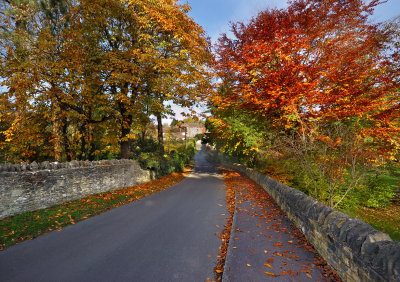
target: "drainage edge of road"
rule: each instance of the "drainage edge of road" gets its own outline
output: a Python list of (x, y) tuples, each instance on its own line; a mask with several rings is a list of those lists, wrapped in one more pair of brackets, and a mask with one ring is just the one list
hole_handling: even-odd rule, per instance
[(235, 228), (237, 220), (237, 208), (236, 210), (237, 199), (236, 190), (235, 193), (235, 202), (233, 216), (231, 228), (229, 241), (228, 242), (228, 246), (226, 254), (225, 262), (223, 270), (222, 278), (222, 282), (226, 282), (230, 281), (230, 268), (229, 268), (231, 263), (233, 250), (233, 244), (231, 244), (231, 238), (234, 238), (236, 232)]
[[(227, 214), (226, 221), (223, 228), (221, 232), (216, 234), (221, 240), (220, 250), (218, 255), (218, 259), (214, 268), (214, 281), (222, 281), (225, 269), (226, 269), (226, 260), (230, 245), (230, 238), (232, 238), (232, 231), (234, 226), (236, 203), (236, 189), (229, 181), (232, 174), (237, 172), (231, 169), (219, 166), (218, 171), (223, 175), (226, 192), (226, 196), (225, 200), (227, 204), (226, 209)], [(211, 281), (209, 278), (205, 281)]]

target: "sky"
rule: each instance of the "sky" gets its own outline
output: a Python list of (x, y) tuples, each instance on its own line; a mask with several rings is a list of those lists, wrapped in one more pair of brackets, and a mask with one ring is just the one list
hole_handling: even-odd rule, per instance
[[(257, 15), (258, 12), (267, 8), (283, 8), (287, 6), (287, 0), (181, 0), (181, 3), (188, 3), (192, 8), (189, 14), (198, 24), (202, 26), (211, 38), (213, 43), (215, 43), (221, 33), (225, 33), (229, 34), (229, 22), (246, 21)], [(375, 14), (372, 19), (377, 22), (388, 20), (400, 14), (400, 0), (388, 0), (386, 3), (382, 4), (376, 8)]]

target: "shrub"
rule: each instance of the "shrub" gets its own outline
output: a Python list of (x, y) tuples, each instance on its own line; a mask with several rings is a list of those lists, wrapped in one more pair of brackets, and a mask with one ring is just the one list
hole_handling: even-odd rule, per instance
[(189, 164), (192, 161), (196, 151), (194, 144), (190, 142), (187, 147), (183, 146), (179, 147), (176, 151), (172, 151), (168, 154), (161, 155), (156, 152), (143, 152), (139, 154), (137, 158), (140, 164), (143, 169), (149, 169), (155, 171), (156, 178), (166, 175), (170, 174), (174, 172), (183, 172), (185, 165)]
[(375, 177), (371, 177), (367, 184), (367, 188), (364, 193), (364, 200), (363, 202), (366, 207), (373, 208), (387, 207), (387, 205), (391, 202), (395, 195), (394, 187), (380, 179)]

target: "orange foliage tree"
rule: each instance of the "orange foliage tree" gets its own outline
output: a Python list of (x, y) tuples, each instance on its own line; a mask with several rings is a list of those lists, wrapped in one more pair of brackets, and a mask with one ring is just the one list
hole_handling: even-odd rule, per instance
[(53, 159), (60, 161), (64, 159), (91, 159), (111, 154), (126, 158), (130, 157), (130, 141), (134, 138), (133, 129), (149, 119), (151, 114), (165, 114), (165, 101), (170, 101), (190, 106), (211, 85), (206, 67), (211, 57), (203, 30), (187, 14), (189, 6), (180, 4), (175, 0), (146, 1), (142, 0), (93, 0), (17, 1), (11, 0), (0, 6), (3, 21), (1, 33), (1, 68), (0, 75), (2, 86), (0, 90), (0, 145), (7, 160), (14, 161)]
[(391, 54), (386, 46), (390, 39), (390, 33), (381, 28), (380, 24), (371, 24), (368, 20), (374, 9), (381, 1), (339, 0), (290, 0), (288, 8), (263, 11), (247, 24), (237, 23), (232, 26), (235, 39), (222, 36), (217, 47), (217, 56), (216, 68), (220, 76), (231, 90), (213, 97), (212, 105), (218, 105), (214, 110), (217, 116), (225, 109), (232, 107), (250, 113), (261, 123), (260, 129), (275, 134), (269, 135), (270, 143), (300, 161), (309, 181), (310, 193), (332, 206), (337, 206), (362, 179), (358, 165), (369, 165), (385, 158), (393, 158), (399, 144), (399, 100), (398, 85), (399, 69), (393, 65), (398, 49)]

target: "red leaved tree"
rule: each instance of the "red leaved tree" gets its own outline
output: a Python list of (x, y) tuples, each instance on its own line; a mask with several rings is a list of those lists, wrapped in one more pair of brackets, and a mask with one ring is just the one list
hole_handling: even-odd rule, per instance
[(217, 48), (218, 58), (216, 66), (225, 83), (229, 81), (231, 90), (222, 95), (216, 94), (212, 103), (220, 108), (234, 107), (251, 113), (263, 121), (265, 130), (276, 133), (273, 138), (279, 137), (279, 144), (292, 156), (297, 156), (310, 181), (314, 196), (336, 207), (359, 182), (361, 176), (357, 168), (358, 164), (370, 164), (384, 157), (391, 158), (398, 146), (398, 86), (398, 68), (394, 68), (386, 44), (390, 36), (376, 24), (371, 24), (368, 20), (379, 0), (366, 2), (359, 0), (297, 0), (289, 2), (288, 8), (263, 11), (247, 24), (237, 23), (232, 26), (236, 39), (230, 39), (225, 35), (220, 38)]

